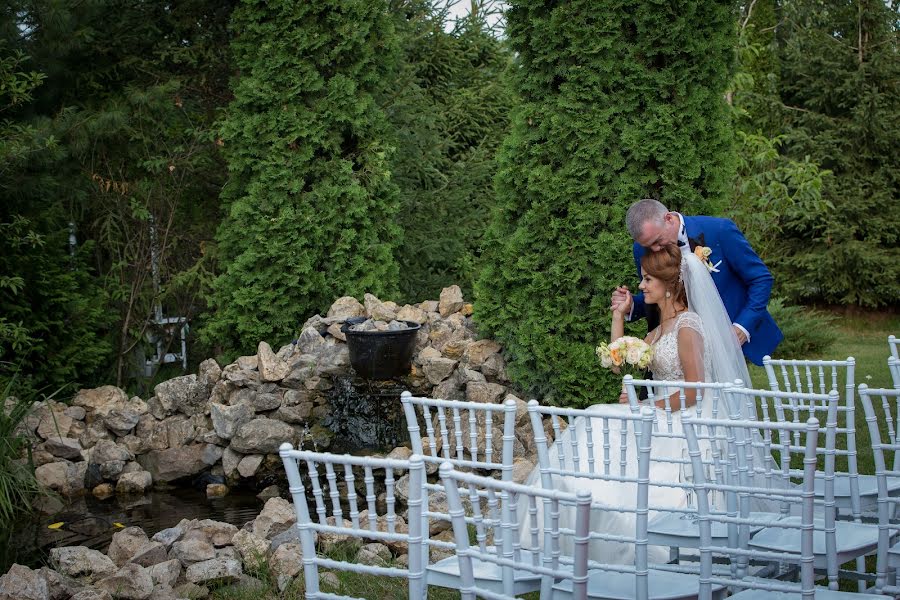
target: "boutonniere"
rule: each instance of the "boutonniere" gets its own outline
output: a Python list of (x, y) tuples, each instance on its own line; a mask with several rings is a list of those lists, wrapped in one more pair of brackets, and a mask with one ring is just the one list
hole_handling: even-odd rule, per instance
[(718, 266), (723, 262), (720, 259), (717, 263), (713, 264), (710, 258), (712, 253), (711, 247), (697, 245), (694, 250), (694, 254), (702, 262), (709, 272), (714, 273), (719, 272)]

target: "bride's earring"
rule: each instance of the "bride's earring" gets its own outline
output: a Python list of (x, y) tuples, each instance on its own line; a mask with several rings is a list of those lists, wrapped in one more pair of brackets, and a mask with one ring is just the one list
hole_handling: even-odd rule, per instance
[(671, 297), (671, 293), (670, 291), (666, 291), (665, 296), (666, 298), (670, 298)]

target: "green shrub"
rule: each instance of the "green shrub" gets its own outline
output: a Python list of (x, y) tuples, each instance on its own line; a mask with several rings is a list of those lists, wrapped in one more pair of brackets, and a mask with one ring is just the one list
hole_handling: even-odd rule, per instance
[(784, 339), (775, 351), (773, 358), (796, 359), (806, 359), (826, 352), (838, 338), (838, 332), (833, 323), (836, 318), (820, 311), (796, 305), (787, 305), (781, 298), (772, 298), (769, 304), (769, 311), (784, 334)]

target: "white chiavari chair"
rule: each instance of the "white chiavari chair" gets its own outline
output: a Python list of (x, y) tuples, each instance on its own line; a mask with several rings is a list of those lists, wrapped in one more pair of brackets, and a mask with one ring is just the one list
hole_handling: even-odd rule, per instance
[[(425, 598), (427, 587), (422, 560), (421, 499), (425, 475), (424, 462), (420, 456), (412, 455), (409, 461), (294, 450), (291, 444), (284, 443), (279, 450), (286, 472), (297, 520), (296, 527), (300, 538), (305, 586), (305, 596), (308, 600), (352, 598), (321, 591), (319, 587), (319, 567), (370, 575), (408, 579), (409, 598)], [(328, 534), (391, 544), (407, 544), (410, 564), (407, 568), (361, 564), (329, 558), (316, 552), (316, 534)], [(395, 491), (396, 472), (409, 471), (411, 482), (408, 503), (408, 531), (398, 526)], [(374, 472), (383, 470), (385, 475), (386, 508), (379, 516)], [(366, 495), (361, 500), (357, 494), (357, 476), (354, 471), (362, 471)], [(363, 511), (367, 511), (367, 518), (360, 518)]]

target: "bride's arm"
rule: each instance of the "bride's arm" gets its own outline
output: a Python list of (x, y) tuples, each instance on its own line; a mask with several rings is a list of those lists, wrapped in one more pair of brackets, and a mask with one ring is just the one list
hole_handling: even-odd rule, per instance
[[(617, 308), (617, 310), (612, 310), (611, 341), (614, 341), (625, 335), (624, 326), (625, 318), (627, 314), (624, 309), (630, 302), (622, 302)], [(630, 292), (626, 291), (629, 301), (630, 299)]]
[[(703, 338), (699, 332), (689, 327), (681, 327), (677, 334), (677, 338), (679, 358), (686, 382), (704, 382), (703, 359)], [(684, 389), (686, 407), (695, 406), (698, 390), (694, 389)], [(669, 400), (672, 412), (683, 408), (681, 404), (680, 393), (676, 391), (670, 396)], [(656, 403), (659, 408), (666, 408), (663, 400)]]

